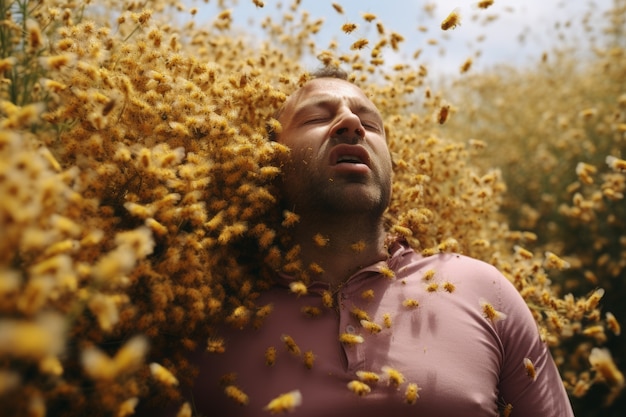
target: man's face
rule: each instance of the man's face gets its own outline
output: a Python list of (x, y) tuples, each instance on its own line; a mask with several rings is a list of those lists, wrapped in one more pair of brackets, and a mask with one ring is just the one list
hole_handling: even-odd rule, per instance
[(278, 136), (278, 141), (291, 149), (289, 157), (285, 163), (282, 188), (286, 208), (298, 213), (315, 212), (322, 214), (329, 211), (363, 213), (368, 212), (377, 216), (383, 213), (389, 203), (391, 190), (392, 163), (385, 137), (382, 119), (379, 112), (361, 89), (346, 81), (334, 78), (319, 78), (309, 82), (290, 97), (279, 119), (282, 125), (282, 131)]

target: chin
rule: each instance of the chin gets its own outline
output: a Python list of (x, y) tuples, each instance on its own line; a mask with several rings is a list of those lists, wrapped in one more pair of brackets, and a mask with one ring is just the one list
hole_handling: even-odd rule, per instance
[(332, 205), (332, 210), (355, 214), (368, 214), (376, 216), (382, 215), (382, 214), (386, 209), (388, 205), (386, 201), (379, 196), (366, 195), (353, 193), (348, 193), (340, 199), (336, 199)]

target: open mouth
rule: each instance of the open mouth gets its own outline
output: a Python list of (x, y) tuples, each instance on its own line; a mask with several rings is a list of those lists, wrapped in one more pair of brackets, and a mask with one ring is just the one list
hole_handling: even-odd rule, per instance
[(336, 164), (343, 163), (353, 163), (351, 164), (363, 163), (363, 162), (360, 157), (359, 157), (355, 155), (341, 155), (337, 160)]
[(357, 145), (352, 145), (342, 144), (334, 147), (331, 152), (330, 157), (330, 165), (349, 164), (357, 165), (358, 164), (365, 165), (369, 167), (370, 161), (369, 155), (367, 151), (364, 147)]

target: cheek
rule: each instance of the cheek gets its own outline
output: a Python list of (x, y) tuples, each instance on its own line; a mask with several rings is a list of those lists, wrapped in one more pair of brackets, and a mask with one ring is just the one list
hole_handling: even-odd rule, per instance
[(289, 134), (289, 139), (286, 139), (280, 142), (291, 150), (288, 157), (294, 162), (299, 162), (303, 160), (310, 161), (314, 154), (314, 149), (313, 142), (308, 137), (306, 133), (296, 131)]
[(311, 147), (300, 147), (292, 149), (291, 153), (290, 164), (296, 167), (305, 168), (311, 163), (313, 156), (313, 151)]
[(381, 168), (385, 171), (391, 173), (393, 165), (390, 152), (387, 146), (386, 142), (384, 143), (377, 143), (373, 149), (378, 157), (379, 163)]
[(309, 139), (306, 135), (302, 135), (304, 136), (300, 136), (298, 142), (292, 144), (292, 153), (294, 161), (299, 162), (311, 162), (316, 158), (320, 157), (324, 150), (320, 148), (320, 144), (314, 140)]

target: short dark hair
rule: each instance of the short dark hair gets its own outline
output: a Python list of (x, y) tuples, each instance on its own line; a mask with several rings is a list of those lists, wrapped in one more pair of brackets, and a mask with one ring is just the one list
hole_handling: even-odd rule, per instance
[(330, 65), (319, 68), (310, 74), (311, 79), (322, 78), (336, 78), (344, 80), (348, 80), (349, 74), (341, 68), (337, 66)]
[[(347, 81), (350, 75), (344, 70), (338, 66), (332, 65), (327, 65), (316, 70), (310, 73), (309, 74), (308, 80), (323, 78), (334, 78), (343, 80)], [(276, 141), (276, 133), (269, 123), (267, 123), (266, 128), (268, 133), (268, 137), (270, 141)], [(278, 120), (284, 110), (284, 104), (273, 113), (272, 117), (277, 120)]]

